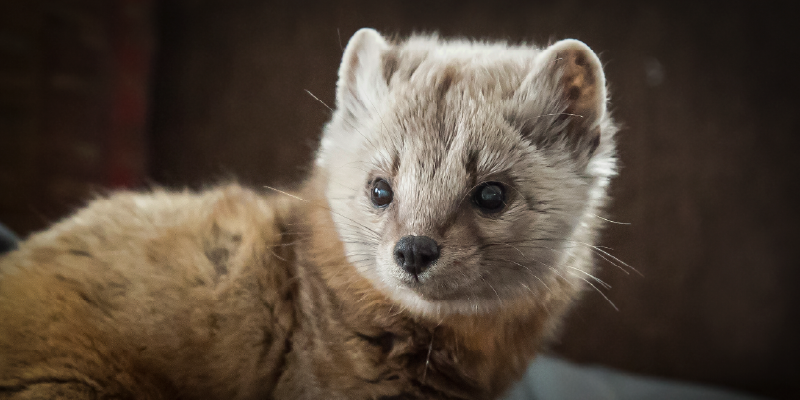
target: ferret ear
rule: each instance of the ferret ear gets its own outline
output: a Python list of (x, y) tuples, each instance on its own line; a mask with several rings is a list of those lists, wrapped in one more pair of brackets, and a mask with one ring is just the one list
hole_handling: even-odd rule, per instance
[(523, 134), (539, 145), (546, 146), (558, 143), (568, 144), (572, 149), (589, 156), (595, 151), (600, 141), (601, 127), (606, 115), (606, 85), (601, 63), (596, 54), (585, 44), (577, 40), (570, 39), (557, 42), (544, 50), (537, 56), (534, 69), (522, 86), (522, 102), (524, 110), (515, 118)]
[(339, 71), (339, 78), (337, 84), (337, 108), (346, 110), (357, 115), (370, 111), (388, 90), (387, 84), (383, 77), (383, 53), (390, 48), (386, 41), (377, 31), (367, 28), (363, 28), (356, 32), (347, 44)]

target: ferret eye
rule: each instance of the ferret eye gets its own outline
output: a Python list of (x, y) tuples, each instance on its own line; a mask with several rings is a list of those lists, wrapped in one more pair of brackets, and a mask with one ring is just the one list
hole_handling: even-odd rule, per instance
[(503, 184), (496, 182), (486, 182), (477, 187), (473, 195), (473, 201), (475, 205), (481, 209), (481, 211), (488, 213), (495, 213), (501, 211), (505, 206), (505, 189)]
[(376, 207), (383, 208), (387, 206), (392, 202), (393, 198), (393, 191), (389, 183), (382, 179), (378, 179), (373, 182), (371, 193), (371, 201)]

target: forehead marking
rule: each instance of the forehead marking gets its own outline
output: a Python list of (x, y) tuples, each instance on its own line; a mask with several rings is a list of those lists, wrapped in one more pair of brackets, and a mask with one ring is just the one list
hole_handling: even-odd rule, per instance
[(437, 101), (442, 102), (447, 93), (452, 86), (457, 77), (458, 72), (454, 66), (450, 65), (451, 66), (446, 67), (443, 72), (436, 85), (436, 97)]

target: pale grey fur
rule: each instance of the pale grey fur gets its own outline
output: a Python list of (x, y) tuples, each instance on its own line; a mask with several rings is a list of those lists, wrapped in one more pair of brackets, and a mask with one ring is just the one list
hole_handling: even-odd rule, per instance
[[(605, 82), (599, 58), (584, 44), (574, 40), (561, 41), (545, 49), (462, 40), (446, 41), (434, 36), (415, 36), (403, 42), (389, 43), (372, 29), (362, 29), (348, 42), (339, 76), (336, 110), (324, 133), (316, 164), (328, 174), (327, 198), (350, 261), (381, 290), (404, 307), (429, 316), (451, 313), (487, 312), (521, 298), (531, 302), (549, 298), (565, 301), (574, 297), (590, 280), (593, 272), (592, 252), (609, 181), (616, 171), (614, 136), (616, 128), (607, 111)], [(393, 262), (392, 249), (399, 238), (406, 235), (427, 235), (441, 244), (441, 258), (415, 282)], [(470, 194), (477, 183), (499, 180), (509, 184), (509, 204), (499, 215), (483, 215), (471, 205)], [(578, 84), (585, 85), (577, 98), (570, 98), (564, 85), (568, 77), (562, 54), (572, 54), (587, 73)], [(394, 201), (387, 209), (376, 209), (369, 200), (369, 183), (378, 177), (387, 180), (394, 190)], [(592, 133), (600, 133), (593, 144)]]

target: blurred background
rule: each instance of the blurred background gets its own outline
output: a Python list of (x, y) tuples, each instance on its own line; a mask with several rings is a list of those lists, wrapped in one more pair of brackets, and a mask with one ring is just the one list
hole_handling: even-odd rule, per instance
[(438, 31), (443, 35), (546, 43), (563, 38), (578, 38), (591, 46), (605, 63), (615, 117), (625, 126), (619, 135), (622, 175), (614, 182), (609, 218), (628, 224), (610, 224), (601, 242), (644, 275), (628, 274), (602, 261), (600, 277), (614, 287), (605, 293), (619, 312), (597, 293), (589, 292), (568, 319), (562, 337), (550, 350), (572, 361), (609, 366), (631, 372), (714, 385), (775, 398), (800, 397), (799, 298), (800, 243), (798, 205), (800, 75), (795, 14), (775, 2), (719, 3), (661, 1), (604, 3), (584, 1), (411, 1), (117, 0), (1, 0), (0, 5), (0, 221), (23, 237), (65, 216), (96, 193), (115, 188), (143, 188), (153, 185), (199, 188), (232, 178), (248, 184), (292, 184), (304, 175), (329, 111), (304, 91), (309, 90), (330, 106), (334, 104), (334, 87), (343, 45), (359, 27), (373, 27), (388, 35)]

